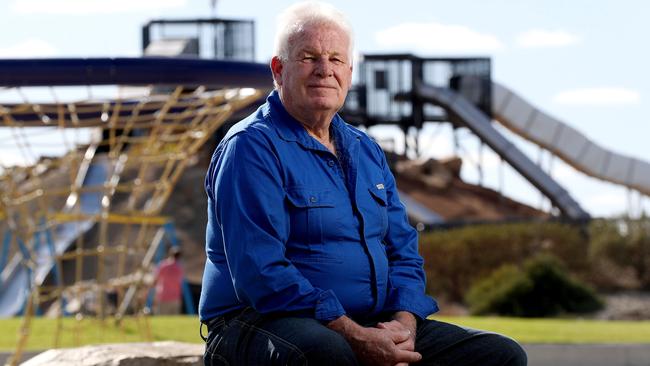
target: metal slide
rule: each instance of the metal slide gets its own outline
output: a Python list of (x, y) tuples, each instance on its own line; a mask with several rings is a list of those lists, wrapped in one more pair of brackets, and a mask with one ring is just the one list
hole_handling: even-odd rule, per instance
[(464, 97), (450, 89), (421, 84), (416, 86), (415, 93), (425, 102), (429, 102), (440, 106), (446, 110), (451, 118), (467, 127), (476, 135), (546, 196), (551, 200), (552, 204), (558, 208), (564, 216), (570, 219), (580, 221), (589, 220), (590, 216), (569, 194), (566, 190), (503, 136), (492, 126), (490, 118), (481, 111)]
[[(49, 232), (39, 232), (34, 235), (34, 249), (30, 252), (20, 252), (15, 255), (0, 276), (0, 318), (15, 316), (21, 314), (26, 300), (31, 290), (32, 283), (38, 285), (42, 284), (45, 279), (55, 266), (54, 256), (64, 253), (75, 240), (92, 228), (95, 223), (91, 220), (72, 222), (58, 225), (55, 231), (53, 240)], [(92, 145), (87, 149), (84, 159), (77, 176), (77, 184), (81, 186), (98, 186), (107, 179), (107, 168), (105, 163), (96, 161), (92, 163), (96, 149), (96, 145)], [(102, 192), (84, 192), (79, 195), (81, 211), (85, 214), (96, 214), (101, 211)], [(34, 264), (35, 272), (23, 264), (23, 257), (29, 254)], [(60, 276), (60, 272), (54, 275)]]
[[(13, 260), (3, 273), (2, 280), (2, 287), (0, 291), (0, 318), (4, 318), (14, 316), (20, 314), (24, 306), (25, 301), (30, 291), (30, 283), (29, 279), (30, 275), (28, 269), (24, 266), (20, 265), (20, 266), (15, 265)], [(17, 255), (14, 259), (20, 260)]]
[(415, 199), (408, 194), (398, 189), (399, 199), (406, 208), (409, 216), (413, 218), (416, 221), (426, 225), (434, 225), (441, 224), (445, 222), (444, 218), (437, 213), (431, 210), (427, 207), (420, 203)]
[(532, 142), (550, 151), (584, 174), (636, 190), (646, 195), (650, 195), (650, 163), (610, 151), (591, 141), (578, 131), (534, 107), (525, 100), (501, 84), (492, 82), (492, 109), (494, 118), (510, 130)]

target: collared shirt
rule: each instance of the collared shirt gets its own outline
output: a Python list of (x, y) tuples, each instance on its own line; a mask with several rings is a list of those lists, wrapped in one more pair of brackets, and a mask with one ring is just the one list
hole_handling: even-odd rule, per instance
[(337, 115), (332, 119), (330, 131), (336, 142), (338, 158), (309, 135), (299, 122), (289, 115), (275, 90), (255, 113), (232, 127), (214, 152), (205, 182), (208, 197), (207, 254), (199, 310), (201, 321), (250, 305), (260, 313), (289, 312), (326, 322), (345, 314), (357, 318), (369, 317), (385, 312), (408, 311), (422, 318), (438, 310), (436, 302), (425, 294), (425, 277), (417, 247), (417, 232), (409, 225), (404, 207), (399, 200), (394, 180), (381, 148), (364, 133), (348, 125)]

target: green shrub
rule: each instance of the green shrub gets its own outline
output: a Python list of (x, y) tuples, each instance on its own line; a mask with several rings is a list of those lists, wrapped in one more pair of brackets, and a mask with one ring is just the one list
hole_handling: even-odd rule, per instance
[(539, 255), (526, 261), (522, 270), (513, 265), (505, 265), (495, 271), (485, 279), (477, 282), (468, 292), (466, 299), (472, 313), (480, 315), (495, 313), (501, 315), (528, 317), (539, 317), (550, 316), (565, 313), (588, 313), (601, 309), (603, 305), (593, 291), (578, 281), (570, 277), (565, 267), (555, 257), (548, 255)]
[(539, 253), (549, 253), (559, 258), (573, 272), (580, 275), (588, 271), (588, 242), (579, 229), (573, 226), (557, 223), (519, 223), (470, 226), (456, 229), (424, 233), (420, 239), (420, 252), (425, 261), (425, 270), (427, 274), (427, 291), (435, 297), (453, 301), (462, 301), (466, 292), (476, 280), (483, 278), (504, 264), (518, 264)]
[(471, 309), (472, 313), (477, 314), (495, 313), (502, 314), (521, 314), (526, 310), (517, 308), (520, 304), (509, 300), (514, 297), (520, 297), (531, 290), (533, 283), (523, 272), (513, 265), (506, 264), (494, 271), (489, 277), (484, 280), (478, 281), (468, 292), (466, 302), (471, 305)]
[(607, 290), (633, 289), (650, 290), (650, 219), (643, 217), (639, 219), (622, 218), (605, 220), (594, 220), (590, 227), (590, 235), (592, 244), (590, 250), (589, 256), (594, 268), (590, 281), (600, 288)]

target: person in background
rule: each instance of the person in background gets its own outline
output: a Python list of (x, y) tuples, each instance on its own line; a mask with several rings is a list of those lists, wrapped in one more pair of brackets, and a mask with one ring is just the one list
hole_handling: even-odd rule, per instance
[(204, 359), (205, 365), (410, 365), (499, 365), (518, 366), (526, 364), (526, 354), (514, 340), (500, 335), (464, 328), (426, 318), (438, 310), (436, 302), (425, 294), (423, 259), (419, 256), (417, 231), (408, 224), (406, 211), (399, 199), (395, 181), (380, 147), (365, 133), (345, 123), (336, 112), (342, 107), (351, 83), (353, 49), (351, 27), (340, 12), (329, 5), (314, 1), (291, 5), (281, 16), (275, 51), (270, 66), (276, 88), (257, 111), (231, 128), (214, 152), (205, 180), (208, 203), (205, 265), (199, 309), (200, 319), (209, 328)]
[(179, 262), (181, 255), (180, 249), (172, 245), (169, 249), (167, 258), (162, 261), (157, 267), (154, 274), (155, 286), (155, 300), (154, 313), (157, 315), (173, 315), (181, 313), (182, 297), (182, 285), (184, 277), (184, 272)]

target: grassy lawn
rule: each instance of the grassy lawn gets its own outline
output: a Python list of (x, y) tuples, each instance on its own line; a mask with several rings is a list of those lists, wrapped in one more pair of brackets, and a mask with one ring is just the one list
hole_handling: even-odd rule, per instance
[[(59, 342), (55, 345), (55, 331), (57, 327), (57, 319), (37, 318), (33, 319), (26, 349), (31, 350), (38, 350), (63, 347), (75, 347), (89, 344), (137, 342), (171, 340), (194, 343), (203, 343), (199, 335), (199, 322), (197, 317), (181, 316), (160, 317), (148, 317), (150, 337), (147, 337), (147, 321), (135, 318), (125, 318), (120, 327), (115, 326), (112, 320), (107, 320), (103, 323), (93, 319), (87, 319), (79, 322), (72, 318), (63, 318), (63, 326)], [(15, 349), (21, 322), (19, 317), (9, 319), (0, 319), (0, 350), (6, 351)], [(204, 326), (204, 334), (207, 333)]]
[[(562, 319), (532, 319), (489, 317), (435, 317), (435, 319), (470, 327), (498, 332), (512, 337), (523, 343), (650, 343), (650, 321), (605, 321)], [(109, 321), (102, 323), (96, 320), (85, 320), (78, 322), (71, 318), (63, 319), (63, 328), (58, 347), (70, 347), (88, 344), (172, 340), (194, 343), (202, 343), (198, 333), (198, 317), (178, 316), (174, 317), (149, 317), (151, 337), (146, 339), (146, 321), (131, 318), (125, 319), (119, 328)], [(29, 339), (26, 349), (31, 350), (40, 350), (55, 347), (54, 335), (57, 324), (55, 319), (38, 318), (33, 320)], [(21, 319), (0, 319), (0, 350), (7, 351), (15, 347)]]

